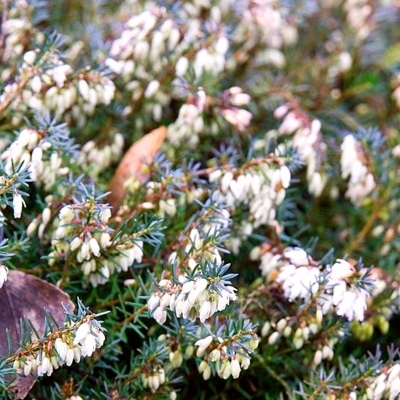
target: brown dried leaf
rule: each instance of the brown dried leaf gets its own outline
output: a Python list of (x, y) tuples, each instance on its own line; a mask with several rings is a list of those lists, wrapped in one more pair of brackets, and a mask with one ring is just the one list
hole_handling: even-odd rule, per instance
[[(5, 356), (9, 355), (8, 343), (6, 330), (7, 328), (11, 339), (11, 353), (15, 354), (19, 348), (20, 339), (20, 320), (24, 317), (28, 318), (33, 324), (39, 335), (44, 335), (44, 330), (45, 310), (49, 311), (59, 325), (63, 325), (65, 321), (65, 316), (61, 303), (71, 311), (74, 309), (74, 305), (70, 300), (68, 295), (55, 286), (45, 281), (28, 274), (18, 271), (9, 271), (8, 275), (8, 279), (0, 290), (0, 355)], [(25, 377), (18, 377), (14, 382), (10, 390), (15, 399), (24, 399), (33, 386), (36, 380), (32, 375)]]
[(162, 126), (152, 131), (132, 144), (122, 159), (109, 185), (110, 194), (108, 200), (113, 209), (113, 213), (115, 214), (124, 197), (125, 193), (124, 184), (129, 178), (134, 177), (140, 181), (144, 181), (148, 176), (146, 168), (151, 162), (163, 143), (167, 133), (167, 127)]

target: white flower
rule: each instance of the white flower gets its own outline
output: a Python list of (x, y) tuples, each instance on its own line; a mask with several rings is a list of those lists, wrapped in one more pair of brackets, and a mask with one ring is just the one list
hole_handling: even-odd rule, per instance
[(75, 337), (73, 342), (74, 344), (78, 344), (80, 342), (88, 335), (90, 331), (90, 327), (89, 323), (85, 322), (79, 326), (75, 333)]
[(15, 192), (13, 196), (13, 201), (14, 217), (17, 218), (21, 218), (22, 208), (24, 205), (26, 208), (26, 204), (22, 197), (19, 193)]
[(62, 362), (65, 362), (68, 352), (68, 347), (66, 343), (60, 338), (57, 338), (54, 343), (54, 346), (56, 350), (57, 354), (60, 358)]
[(95, 337), (91, 334), (87, 334), (86, 336), (80, 343), (82, 347), (81, 348), (82, 356), (88, 356), (90, 357), (92, 355), (96, 348), (96, 342)]
[(95, 257), (99, 257), (100, 255), (100, 247), (96, 239), (92, 237), (89, 241), (89, 246), (92, 253)]
[(53, 68), (52, 69), (47, 71), (48, 74), (52, 76), (58, 88), (62, 88), (64, 85), (66, 78), (66, 76), (72, 72), (72, 67), (69, 65), (64, 64)]
[(111, 210), (112, 209), (108, 208), (101, 211), (100, 210), (99, 217), (100, 221), (104, 224), (108, 224), (107, 223), (111, 217)]
[(374, 179), (373, 175), (369, 172), (368, 168), (365, 164), (362, 145), (355, 139), (353, 135), (347, 135), (344, 139), (341, 148), (342, 151), (341, 160), (342, 178), (345, 179), (349, 178), (348, 189), (346, 195), (352, 202), (353, 204), (358, 205), (368, 194), (372, 192), (376, 185)]
[(337, 315), (346, 317), (350, 321), (355, 319), (359, 321), (363, 321), (364, 317), (364, 313), (367, 307), (366, 300), (369, 295), (367, 292), (361, 289), (353, 289), (345, 292), (342, 298), (338, 303), (336, 307), (336, 311)]
[(72, 363), (74, 360), (75, 356), (74, 349), (69, 347), (67, 349), (67, 353), (65, 357), (65, 364), (68, 366), (72, 365)]
[(175, 73), (177, 77), (182, 77), (186, 73), (188, 69), (189, 63), (188, 59), (185, 57), (180, 57), (177, 62), (175, 68)]
[(24, 62), (25, 62), (29, 65), (33, 65), (35, 61), (37, 54), (35, 51), (31, 50), (31, 51), (26, 52), (23, 57)]
[(348, 262), (345, 260), (337, 259), (339, 260), (336, 260), (335, 264), (332, 265), (331, 270), (327, 278), (329, 279), (336, 280), (345, 279), (349, 278), (355, 274), (356, 270), (353, 265), (352, 265)]
[(81, 95), (85, 100), (89, 100), (89, 94), (90, 88), (86, 80), (82, 79), (79, 79), (78, 84), (78, 90)]
[(206, 349), (209, 347), (213, 340), (213, 336), (210, 335), (206, 337), (195, 342), (194, 346), (198, 346), (198, 348), (196, 352), (196, 356), (200, 358), (203, 354), (204, 355)]
[(277, 270), (282, 264), (283, 263), (282, 256), (279, 254), (274, 254), (270, 252), (267, 252), (261, 256), (261, 262), (260, 266), (261, 274), (267, 278), (267, 280), (270, 280), (270, 277), (273, 276), (273, 272)]
[(111, 241), (111, 237), (109, 233), (107, 232), (102, 232), (100, 236), (100, 245), (103, 249), (108, 247), (110, 245)]
[(144, 93), (144, 97), (147, 98), (154, 96), (159, 89), (160, 87), (160, 82), (156, 80), (152, 80), (147, 87)]
[(241, 131), (244, 131), (246, 127), (250, 124), (252, 118), (252, 114), (248, 111), (243, 109), (240, 109), (236, 107), (231, 107), (233, 108), (225, 109), (221, 110), (221, 115), (231, 124)]
[(63, 223), (67, 224), (71, 223), (75, 216), (74, 210), (73, 210), (71, 206), (67, 205), (69, 206), (65, 206), (60, 210), (59, 215), (59, 216)]
[(73, 239), (70, 244), (70, 250), (73, 251), (74, 251), (79, 248), (82, 244), (83, 243), (81, 238), (78, 236)]
[(298, 266), (303, 266), (310, 265), (310, 262), (311, 258), (307, 253), (307, 252), (300, 248), (296, 247), (294, 248), (289, 248), (285, 249), (284, 254), (285, 258), (289, 259), (290, 263), (295, 265)]
[(152, 314), (154, 319), (161, 325), (162, 325), (166, 322), (167, 316), (167, 311), (161, 307), (159, 307), (155, 309)]
[(77, 258), (78, 262), (82, 262), (85, 260), (89, 260), (90, 258), (90, 248), (89, 243), (85, 242), (82, 242), (82, 244), (77, 254)]
[(4, 266), (4, 265), (0, 263), (0, 288), (2, 287), (5, 281), (7, 281), (8, 277), (8, 268)]
[(281, 271), (277, 278), (277, 282), (282, 283), (282, 287), (284, 291), (284, 295), (291, 301), (298, 297), (304, 299), (308, 299), (318, 291), (320, 271), (318, 267), (307, 267), (309, 266), (296, 267), (290, 264), (281, 268)]
[(206, 289), (208, 285), (208, 280), (203, 278), (200, 278), (196, 280), (192, 290), (190, 292), (187, 301), (190, 305), (193, 305)]
[(46, 374), (49, 376), (52, 374), (54, 368), (49, 357), (39, 354), (36, 360), (37, 364), (37, 372), (38, 376), (42, 376)]
[(239, 377), (241, 370), (240, 364), (238, 359), (236, 358), (234, 358), (231, 362), (231, 373), (233, 378), (236, 379)]
[[(333, 284), (332, 304), (336, 306), (342, 299), (346, 293), (347, 291), (347, 284), (344, 280), (339, 282)], [(328, 283), (327, 286), (329, 288), (332, 286)]]
[(160, 304), (160, 297), (156, 294), (154, 294), (149, 298), (148, 303), (148, 307), (151, 312), (157, 308)]
[(25, 361), (24, 370), (24, 372), (23, 370), (25, 376), (29, 375), (35, 371), (36, 371), (37, 362), (35, 358), (27, 358)]
[(201, 322), (205, 322), (205, 320), (209, 318), (212, 315), (211, 310), (211, 305), (210, 301), (204, 301), (200, 307), (199, 318)]

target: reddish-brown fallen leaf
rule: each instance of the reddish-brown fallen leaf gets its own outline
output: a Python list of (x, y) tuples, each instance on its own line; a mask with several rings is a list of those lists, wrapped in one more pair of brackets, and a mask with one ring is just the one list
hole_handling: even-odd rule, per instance
[(115, 214), (124, 197), (125, 193), (124, 184), (129, 178), (134, 177), (140, 181), (144, 181), (148, 176), (145, 170), (145, 167), (150, 164), (163, 143), (167, 133), (167, 129), (164, 125), (147, 134), (134, 143), (132, 145), (124, 155), (110, 182), (109, 187), (110, 194), (108, 198), (108, 202), (113, 208), (113, 213)]
[[(18, 271), (9, 271), (8, 275), (8, 279), (0, 290), (0, 355), (5, 356), (9, 355), (8, 343), (6, 330), (7, 328), (11, 339), (11, 351), (13, 355), (19, 349), (20, 337), (20, 322), (23, 317), (28, 318), (33, 324), (39, 335), (44, 335), (44, 330), (45, 310), (49, 311), (59, 325), (63, 325), (65, 321), (65, 316), (61, 302), (69, 311), (73, 311), (74, 305), (70, 300), (68, 295), (55, 286), (45, 281), (28, 274)], [(24, 399), (33, 386), (36, 380), (32, 375), (25, 377), (18, 377), (14, 382), (10, 390), (15, 399)]]

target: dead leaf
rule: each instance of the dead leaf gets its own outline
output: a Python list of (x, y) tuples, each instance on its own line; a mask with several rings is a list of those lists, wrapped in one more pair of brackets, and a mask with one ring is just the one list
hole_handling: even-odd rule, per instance
[(124, 184), (129, 178), (134, 177), (139, 181), (143, 181), (148, 177), (148, 173), (145, 172), (145, 167), (150, 164), (163, 143), (167, 133), (167, 129), (164, 125), (147, 134), (134, 143), (132, 145), (125, 154), (121, 161), (112, 178), (109, 185), (110, 194), (108, 198), (109, 203), (113, 208), (113, 214), (116, 213), (124, 197), (125, 193)]
[[(61, 303), (71, 311), (74, 309), (74, 305), (70, 300), (68, 295), (55, 286), (32, 275), (17, 271), (10, 270), (8, 274), (8, 279), (0, 290), (0, 355), (8, 357), (9, 353), (8, 343), (6, 329), (8, 329), (11, 340), (11, 350), (14, 355), (19, 348), (20, 339), (20, 320), (24, 317), (28, 318), (33, 324), (39, 335), (44, 335), (44, 330), (45, 310), (49, 311), (59, 325), (63, 325), (65, 321), (65, 316)], [(25, 398), (28, 393), (33, 386), (36, 380), (33, 376), (21, 377), (16, 378), (10, 391), (14, 398), (21, 399)]]

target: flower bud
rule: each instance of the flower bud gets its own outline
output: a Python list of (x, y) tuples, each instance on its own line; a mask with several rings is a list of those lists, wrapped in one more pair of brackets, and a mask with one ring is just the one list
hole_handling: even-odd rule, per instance
[(315, 365), (319, 365), (321, 363), (322, 359), (322, 352), (321, 350), (317, 350), (315, 353), (313, 360), (313, 362)]
[(278, 340), (280, 336), (280, 333), (276, 331), (272, 333), (268, 339), (268, 344), (270, 345), (274, 345)]
[(144, 97), (147, 98), (154, 96), (159, 89), (160, 87), (160, 82), (156, 80), (152, 80), (148, 85), (144, 93)]
[(303, 348), (304, 340), (302, 337), (294, 337), (293, 342), (293, 344), (296, 349), (300, 349), (302, 346)]
[(284, 338), (285, 337), (289, 337), (291, 335), (292, 331), (292, 327), (290, 326), (286, 326), (282, 333), (283, 333)]
[(277, 331), (282, 332), (287, 325), (287, 320), (284, 318), (283, 318), (279, 320), (276, 326)]
[(89, 100), (89, 92), (90, 88), (86, 80), (82, 79), (81, 78), (78, 82), (78, 90), (81, 95), (85, 100)]
[(59, 215), (60, 219), (66, 224), (71, 223), (75, 216), (74, 213), (73, 209), (69, 206), (65, 206), (60, 210)]

